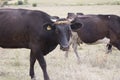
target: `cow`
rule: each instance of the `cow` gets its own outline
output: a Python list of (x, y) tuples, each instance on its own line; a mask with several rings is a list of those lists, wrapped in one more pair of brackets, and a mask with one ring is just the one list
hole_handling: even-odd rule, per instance
[(78, 35), (83, 42), (89, 44), (96, 42), (98, 40), (105, 38), (105, 37), (110, 39), (109, 43), (108, 41), (109, 44), (107, 44), (108, 50), (109, 51), (111, 51), (112, 45), (116, 47), (116, 48), (120, 50), (120, 35), (119, 37), (120, 33), (120, 17), (116, 15), (105, 15), (100, 14), (96, 15), (84, 15), (73, 18), (75, 19), (72, 21), (72, 25), (70, 26), (75, 27), (77, 26), (82, 27), (77, 31)]
[[(77, 32), (72, 30), (71, 32), (71, 36), (69, 42), (69, 46), (73, 45), (72, 46), (72, 47), (77, 58), (78, 64), (80, 61), (80, 57), (79, 57), (77, 49), (78, 45), (80, 46), (81, 43), (82, 45), (82, 41), (78, 35)], [(75, 13), (77, 14), (73, 13), (68, 13), (67, 18), (67, 19), (71, 21), (75, 19), (74, 18), (78, 16), (79, 15), (83, 15), (83, 13)], [(69, 50), (65, 52), (65, 57), (68, 57), (69, 51)]]
[[(44, 58), (44, 56), (48, 54), (50, 52), (55, 49), (58, 44), (60, 45), (60, 49), (64, 50), (62, 51), (67, 51), (69, 48), (69, 39), (71, 31), (71, 28), (70, 23), (68, 20), (64, 19), (59, 19), (54, 22), (51, 20), (51, 16), (48, 14), (42, 11), (36, 10), (18, 9), (0, 9), (0, 47), (5, 48), (9, 48), (11, 49), (16, 48), (23, 48), (30, 49), (30, 76), (32, 80), (36, 80), (35, 78), (34, 69), (34, 65), (36, 61), (36, 59), (39, 63), (43, 72), (44, 80), (50, 80), (49, 75), (48, 77), (46, 62)], [(73, 30), (78, 29), (76, 28), (72, 28)]]
[[(73, 46), (72, 47), (77, 58), (78, 64), (80, 62), (80, 58), (78, 54), (78, 53), (77, 49), (79, 44), (79, 47), (81, 43), (82, 45), (82, 42), (79, 36), (78, 36), (77, 32), (71, 31), (71, 36), (69, 42), (69, 46)], [(69, 53), (69, 50), (65, 52), (65, 57), (67, 58)]]
[[(72, 42), (72, 45), (75, 46), (73, 48), (76, 55), (76, 56), (79, 62), (80, 61), (80, 58), (77, 51), (77, 46), (80, 45), (80, 43), (84, 42), (84, 43), (87, 43), (88, 44), (88, 43), (91, 44), (91, 43), (100, 43), (100, 42), (107, 43), (106, 47), (107, 47), (107, 52), (106, 53), (111, 53), (112, 52), (112, 44), (113, 44), (113, 42), (110, 42), (110, 40), (109, 39), (113, 40), (112, 38), (109, 38), (109, 36), (105, 36), (110, 39), (109, 39), (104, 38), (103, 41), (101, 41), (102, 38), (100, 37), (101, 35), (100, 36), (99, 35), (95, 35), (97, 33), (97, 34), (102, 34), (106, 32), (106, 33), (111, 33), (112, 36), (112, 33), (110, 32), (110, 29), (113, 30), (114, 30), (109, 27), (110, 26), (112, 25), (112, 28), (113, 26), (116, 26), (116, 27), (119, 26), (119, 20), (118, 20), (119, 19), (119, 16), (116, 16), (116, 15), (85, 15), (83, 13), (76, 13), (75, 15), (74, 13), (68, 13), (67, 19), (71, 19), (71, 22), (73, 20), (73, 24), (74, 22), (77, 22), (77, 23), (79, 22), (79, 23), (81, 23), (82, 27), (85, 27), (80, 29), (80, 30), (78, 30), (78, 32), (76, 34), (74, 33), (74, 34), (71, 38), (70, 42)], [(113, 22), (117, 24), (111, 24), (112, 22), (111, 22), (112, 20), (116, 20)], [(91, 41), (90, 40), (93, 40), (92, 42), (85, 42), (85, 40)], [(68, 56), (68, 51), (67, 50), (65, 56)], [(115, 17), (118, 18), (118, 19), (115, 19)], [(76, 37), (76, 39), (75, 38), (72, 38), (72, 37)], [(89, 38), (89, 37), (93, 37), (93, 38)], [(99, 42), (95, 42), (99, 40)], [(101, 26), (102, 26), (102, 29), (101, 29)], [(82, 39), (81, 39), (81, 36), (82, 36)], [(91, 29), (89, 29), (90, 27)], [(106, 31), (104, 31), (106, 29)], [(78, 36), (78, 34), (80, 35)], [(88, 37), (87, 35), (89, 35)], [(102, 25), (99, 25), (102, 24)], [(98, 31), (98, 32), (95, 32)], [(116, 28), (114, 27), (114, 28)], [(104, 29), (102, 30), (102, 29)], [(107, 30), (109, 30), (107, 31)], [(100, 29), (99, 28), (100, 28)], [(116, 30), (116, 29), (115, 30)], [(119, 30), (119, 29), (118, 29)], [(91, 30), (92, 30), (92, 31)], [(101, 30), (101, 31), (100, 30)], [(72, 31), (73, 32), (73, 31)], [(90, 32), (91, 31), (91, 32)], [(92, 33), (91, 32), (92, 32)], [(115, 35), (115, 34), (114, 34)], [(117, 35), (117, 34), (116, 34)], [(96, 39), (95, 39), (96, 38)], [(73, 39), (73, 40), (72, 40)], [(84, 39), (84, 40), (83, 40)], [(94, 40), (95, 39), (95, 40)], [(83, 41), (82, 40), (83, 40)], [(104, 41), (104, 42), (103, 42)]]

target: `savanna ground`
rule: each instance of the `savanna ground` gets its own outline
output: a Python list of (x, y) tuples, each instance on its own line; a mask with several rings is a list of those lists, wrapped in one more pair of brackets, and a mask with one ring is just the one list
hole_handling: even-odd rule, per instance
[[(78, 65), (76, 57), (71, 47), (69, 55), (70, 56), (66, 59), (64, 56), (64, 52), (59, 49), (59, 46), (53, 51), (46, 56), (45, 57), (47, 64), (48, 73), (51, 79), (52, 80), (120, 80), (120, 51), (113, 47), (113, 51), (112, 54), (105, 54), (106, 50), (106, 44), (100, 44), (92, 45), (82, 44), (78, 49), (79, 54), (80, 58), (80, 62)], [(29, 56), (30, 50), (26, 49), (4, 49), (0, 48), (0, 80), (30, 80), (29, 73)], [(57, 15), (61, 17), (66, 17), (67, 13), (70, 12), (82, 12), (86, 14), (115, 14), (120, 16), (120, 6), (118, 5), (97, 5), (87, 6), (89, 5), (83, 6), (64, 6), (46, 5), (44, 6), (38, 5), (38, 7), (33, 7), (26, 5), (28, 6), (9, 6), (9, 8), (24, 8), (28, 9), (41, 10), (48, 13), (52, 15)], [(37, 79), (38, 80), (43, 80), (43, 76), (42, 71), (37, 62), (36, 61), (35, 67), (35, 71)], [(61, 3), (65, 2), (63, 1), (59, 2)], [(68, 0), (64, 0), (66, 1)], [(99, 0), (101, 1), (103, 0)]]

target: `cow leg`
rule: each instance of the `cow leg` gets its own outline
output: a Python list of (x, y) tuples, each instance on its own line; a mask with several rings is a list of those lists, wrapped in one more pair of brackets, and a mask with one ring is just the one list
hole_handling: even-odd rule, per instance
[(42, 53), (38, 53), (37, 55), (37, 59), (42, 69), (44, 77), (44, 80), (50, 80), (46, 69), (47, 65), (46, 67), (46, 62)]
[(35, 55), (31, 52), (30, 55), (30, 72), (31, 80), (36, 80), (34, 72), (34, 66), (36, 59)]
[[(68, 58), (69, 50), (65, 52), (65, 57)], [(69, 44), (70, 47), (72, 43), (72, 42), (70, 39)]]
[(80, 62), (80, 58), (77, 51), (77, 47), (78, 45), (77, 44), (73, 44), (72, 46), (74, 50), (75, 54), (77, 58), (78, 64)]
[(107, 54), (111, 53), (112, 51), (112, 45), (110, 43), (106, 45), (107, 49)]
[(30, 45), (31, 51), (31, 60), (30, 71), (30, 75), (32, 79), (33, 80), (35, 80), (34, 69), (34, 64), (36, 60), (37, 59), (40, 65), (43, 72), (44, 78), (44, 80), (50, 80), (47, 73), (46, 67), (46, 63), (44, 59), (43, 53), (42, 53), (38, 44), (34, 43), (35, 44), (31, 43)]

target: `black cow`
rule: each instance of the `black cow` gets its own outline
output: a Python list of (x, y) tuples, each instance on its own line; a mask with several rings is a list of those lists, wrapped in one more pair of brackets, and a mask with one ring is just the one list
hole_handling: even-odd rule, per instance
[(111, 50), (112, 45), (116, 47), (120, 50), (120, 35), (119, 37), (120, 33), (120, 17), (115, 15), (81, 15), (83, 16), (79, 16), (75, 18), (72, 22), (72, 27), (76, 27), (77, 26), (81, 27), (77, 32), (81, 40), (86, 43), (91, 43), (95, 42), (100, 39), (102, 39), (106, 37), (110, 39), (110, 41), (108, 45), (107, 45), (109, 50), (110, 48)]
[(69, 40), (71, 30), (70, 27), (69, 21), (65, 20), (57, 20), (56, 22), (52, 22), (49, 15), (48, 14), (41, 11), (34, 10), (16, 9), (0, 9), (0, 46), (3, 48), (26, 48), (31, 50), (30, 55), (30, 75), (32, 80), (35, 80), (34, 67), (34, 65), (37, 59), (43, 71), (44, 80), (50, 80), (46, 69), (46, 64), (45, 60), (43, 56), (47, 54), (53, 50), (54, 49), (55, 49), (58, 44), (60, 44), (60, 48), (65, 51), (68, 50), (69, 46), (68, 40)]

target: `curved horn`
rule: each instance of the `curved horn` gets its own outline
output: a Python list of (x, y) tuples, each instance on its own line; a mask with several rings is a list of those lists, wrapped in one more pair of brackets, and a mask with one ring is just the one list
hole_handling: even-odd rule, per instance
[(54, 22), (55, 22), (60, 18), (57, 16), (51, 16), (51, 20)]

